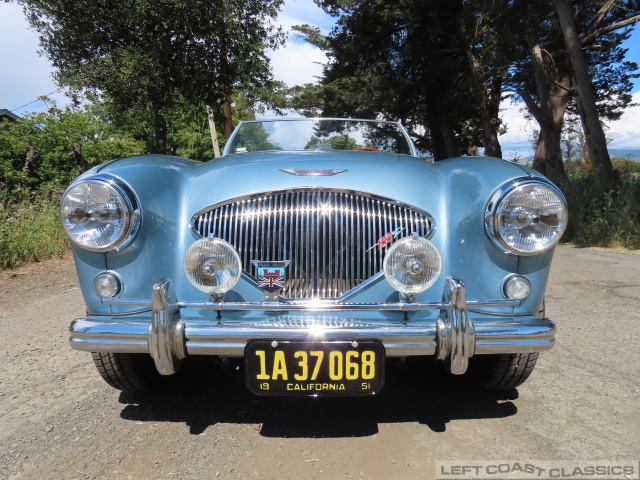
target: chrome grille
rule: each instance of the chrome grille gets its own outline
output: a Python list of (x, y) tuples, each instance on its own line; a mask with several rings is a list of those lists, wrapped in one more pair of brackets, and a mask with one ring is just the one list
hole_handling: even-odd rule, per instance
[(395, 231), (394, 241), (415, 233), (420, 236), (430, 236), (434, 227), (433, 218), (427, 213), (383, 197), (353, 191), (335, 190), (298, 189), (289, 191), (273, 192), (234, 199), (205, 209), (193, 217), (192, 226), (199, 235), (205, 237), (212, 236), (224, 239), (233, 245), (241, 256), (244, 271), (255, 278), (257, 271), (251, 260), (270, 261), (291, 260), (286, 272), (286, 284), (280, 295), (289, 298), (336, 298), (380, 272), (388, 245), (382, 239)]

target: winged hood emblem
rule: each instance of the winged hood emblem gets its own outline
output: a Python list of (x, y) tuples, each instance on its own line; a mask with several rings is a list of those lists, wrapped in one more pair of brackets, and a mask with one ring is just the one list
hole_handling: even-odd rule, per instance
[(288, 169), (281, 169), (282, 172), (297, 176), (331, 176), (339, 174), (348, 171), (347, 169), (334, 169), (312, 170)]

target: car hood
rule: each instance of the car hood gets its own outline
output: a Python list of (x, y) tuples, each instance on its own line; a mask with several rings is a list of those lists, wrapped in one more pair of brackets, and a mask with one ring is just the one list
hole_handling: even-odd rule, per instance
[(144, 206), (146, 197), (156, 202), (159, 195), (169, 197), (192, 215), (200, 209), (236, 198), (266, 192), (299, 188), (335, 188), (375, 194), (422, 208), (435, 214), (445, 206), (468, 203), (477, 208), (478, 203), (486, 204), (497, 186), (514, 178), (529, 177), (541, 177), (536, 172), (513, 163), (497, 159), (484, 157), (462, 157), (431, 164), (424, 159), (403, 155), (373, 152), (329, 151), (304, 151), (300, 152), (258, 152), (234, 154), (203, 163), (169, 156), (146, 155), (118, 160), (100, 167), (97, 171), (116, 175), (129, 184), (140, 197)]

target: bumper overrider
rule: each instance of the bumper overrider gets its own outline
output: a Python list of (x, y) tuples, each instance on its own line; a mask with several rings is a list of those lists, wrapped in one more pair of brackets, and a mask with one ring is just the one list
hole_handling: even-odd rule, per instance
[[(521, 304), (519, 300), (467, 300), (463, 281), (448, 276), (441, 302), (426, 303), (408, 302), (360, 304), (335, 301), (280, 301), (247, 303), (216, 301), (197, 302), (181, 301), (169, 298), (170, 279), (154, 284), (151, 299), (104, 298), (104, 304), (146, 307), (143, 313), (77, 319), (70, 325), (70, 343), (72, 348), (84, 351), (122, 353), (147, 353), (154, 359), (157, 370), (163, 375), (170, 375), (178, 369), (181, 361), (189, 355), (214, 355), (232, 357), (241, 357), (248, 342), (255, 339), (312, 341), (327, 340), (378, 340), (384, 345), (387, 356), (402, 357), (406, 356), (433, 355), (440, 360), (449, 359), (451, 374), (462, 374), (466, 372), (469, 360), (473, 355), (535, 352), (548, 350), (554, 345), (556, 328), (554, 320), (534, 316), (484, 316), (476, 321), (469, 317), (469, 311), (486, 307), (515, 307)], [(439, 310), (439, 316), (433, 324), (412, 322), (339, 325), (300, 325), (236, 324), (223, 321), (222, 311), (300, 312), (305, 313), (384, 311), (413, 312), (423, 310)], [(180, 313), (182, 309), (218, 310), (218, 319), (209, 324), (184, 320)]]

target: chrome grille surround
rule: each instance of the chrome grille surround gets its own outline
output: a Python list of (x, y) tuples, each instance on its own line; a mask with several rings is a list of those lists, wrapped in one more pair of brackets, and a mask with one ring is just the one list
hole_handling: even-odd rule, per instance
[(435, 219), (425, 211), (388, 198), (363, 192), (328, 188), (301, 188), (297, 189), (266, 192), (236, 198), (205, 208), (191, 218), (191, 227), (197, 236), (222, 238), (235, 247), (240, 255), (245, 273), (255, 280), (256, 268), (250, 261), (292, 261), (287, 270), (286, 283), (280, 295), (285, 298), (338, 298), (380, 272), (387, 248), (382, 239), (391, 233), (394, 241), (413, 234), (428, 238), (435, 232)]

